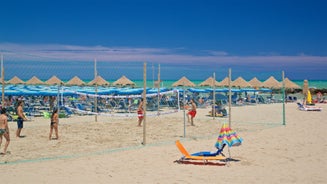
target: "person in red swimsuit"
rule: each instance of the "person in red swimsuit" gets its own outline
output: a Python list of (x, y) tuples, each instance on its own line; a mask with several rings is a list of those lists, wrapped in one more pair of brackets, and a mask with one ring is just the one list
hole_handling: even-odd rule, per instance
[[(190, 100), (191, 104), (191, 109), (189, 109), (189, 111), (187, 115), (189, 116), (187, 116), (188, 118), (188, 122), (190, 122), (192, 127), (193, 125), (194, 127), (194, 120), (193, 120), (196, 115), (196, 105), (193, 99)], [(190, 121), (191, 119), (191, 123)]]
[(138, 107), (138, 112), (137, 110), (138, 116), (138, 126), (141, 126), (142, 122), (144, 118), (144, 114), (143, 103), (143, 99), (141, 99), (141, 101)]

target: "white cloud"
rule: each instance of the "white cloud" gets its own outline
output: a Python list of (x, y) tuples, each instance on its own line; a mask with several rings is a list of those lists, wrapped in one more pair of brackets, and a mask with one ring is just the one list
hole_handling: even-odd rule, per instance
[(324, 65), (327, 63), (327, 56), (308, 56), (303, 54), (292, 56), (285, 56), (279, 55), (273, 52), (262, 55), (262, 53), (257, 56), (234, 56), (228, 55), (228, 53), (224, 51), (212, 51), (207, 50), (203, 51), (198, 51), (198, 53), (188, 53), (187, 49), (181, 48), (172, 49), (160, 48), (140, 48), (118, 47), (90, 46), (65, 45), (55, 44), (24, 44), (0, 43), (0, 51), (4, 56), (5, 59), (20, 61), (28, 60), (37, 61), (92, 61), (96, 58), (99, 61), (131, 62), (138, 61), (136, 62), (145, 61), (163, 63), (191, 63), (214, 64), (255, 64), (278, 65), (307, 63), (309, 62)]

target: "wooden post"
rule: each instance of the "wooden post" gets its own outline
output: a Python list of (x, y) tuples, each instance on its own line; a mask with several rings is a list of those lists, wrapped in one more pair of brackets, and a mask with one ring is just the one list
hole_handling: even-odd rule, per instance
[(185, 139), (186, 135), (186, 110), (185, 109), (186, 105), (186, 101), (185, 94), (186, 96), (185, 91), (185, 84), (183, 81), (183, 110), (184, 124), (184, 132), (183, 136)]
[(213, 119), (215, 119), (216, 111), (215, 107), (216, 103), (215, 92), (215, 80), (216, 82), (215, 77), (216, 79), (215, 75), (215, 71), (213, 74), (213, 102), (212, 111)]
[(158, 66), (158, 79), (157, 83), (158, 87), (158, 100), (157, 104), (158, 108), (157, 107), (158, 112), (158, 116), (160, 114), (159, 110), (160, 112), (160, 98), (161, 100), (160, 95), (160, 63)]
[(146, 95), (146, 78), (147, 80), (146, 75), (146, 62), (144, 62), (143, 75), (143, 89), (144, 87), (143, 94), (143, 106), (144, 112), (143, 117), (144, 115), (143, 124), (143, 140), (142, 144), (145, 145), (146, 145), (146, 106), (147, 102)]
[(231, 117), (232, 119), (231, 114), (232, 116), (231, 109), (231, 79), (232, 73), (231, 75), (231, 70), (229, 67), (229, 78), (228, 82), (229, 88), (229, 104), (228, 102), (229, 106), (229, 114), (228, 112), (229, 116), (229, 126), (231, 129)]
[(95, 87), (95, 98), (94, 102), (95, 114), (96, 112), (95, 117), (95, 121), (96, 123), (98, 118), (97, 117), (98, 110), (97, 112), (97, 106), (98, 108), (97, 103), (97, 99), (98, 89), (98, 85), (96, 82)]
[[(96, 114), (95, 115), (95, 122), (97, 122), (97, 96), (98, 88), (97, 90), (98, 86), (97, 81), (95, 81), (95, 91), (94, 106), (94, 110)], [(94, 79), (96, 79), (98, 75), (97, 72), (97, 62), (95, 58), (94, 61)]]
[(4, 71), (3, 60), (3, 56), (1, 53), (1, 75), (2, 89), (2, 107), (4, 107), (5, 103), (4, 104), (5, 100), (4, 89), (5, 88), (4, 75)]
[(286, 125), (285, 114), (285, 81), (284, 83), (285, 75), (283, 70), (282, 72), (282, 90), (283, 104), (283, 125)]

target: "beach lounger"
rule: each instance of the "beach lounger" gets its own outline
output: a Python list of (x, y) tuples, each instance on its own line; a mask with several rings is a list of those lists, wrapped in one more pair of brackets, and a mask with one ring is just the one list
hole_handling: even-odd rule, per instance
[(297, 103), (298, 107), (299, 110), (304, 111), (322, 111), (322, 108), (321, 107), (311, 106), (305, 106), (300, 103)]
[(212, 155), (207, 156), (203, 155), (193, 155), (189, 154), (189, 153), (181, 143), (178, 139), (176, 142), (175, 141), (177, 147), (182, 154), (183, 156), (178, 160), (175, 161), (178, 163), (184, 163), (182, 162), (190, 160), (197, 161), (203, 161), (204, 164), (208, 163), (208, 161), (213, 161), (213, 160), (217, 161), (221, 161), (226, 160), (226, 157), (225, 157), (221, 155), (216, 155), (212, 156)]

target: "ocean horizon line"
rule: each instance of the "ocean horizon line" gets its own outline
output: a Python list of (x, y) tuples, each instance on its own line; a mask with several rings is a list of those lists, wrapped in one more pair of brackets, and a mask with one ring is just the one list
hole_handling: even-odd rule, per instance
[[(327, 89), (327, 80), (308, 80), (309, 82), (309, 87), (313, 88), (322, 89)], [(172, 84), (180, 79), (172, 80), (171, 79), (167, 80), (161, 79), (161, 87), (168, 87), (166, 88), (172, 87)], [(137, 85), (134, 86), (138, 87), (142, 87), (144, 82), (143, 79), (129, 79)], [(147, 79), (146, 84), (147, 82), (147, 86), (152, 87), (154, 87), (155, 81), (157, 81), (157, 79), (153, 80), (154, 79)], [(196, 80), (189, 80), (192, 82), (197, 86), (194, 88), (201, 87), (199, 84), (206, 80), (198, 79)], [(292, 80), (292, 82), (293, 82), (301, 87), (303, 86), (303, 81), (305, 80)], [(118, 79), (114, 80), (109, 80), (103, 79), (106, 81), (110, 83), (110, 85)], [(67, 83), (70, 79), (60, 79), (63, 83)], [(92, 81), (93, 79), (92, 80), (88, 79), (85, 80), (81, 79), (83, 82), (88, 83)], [(49, 79), (39, 79), (44, 82), (48, 80)], [(23, 80), (25, 82), (29, 80), (30, 79), (20, 79)], [(220, 80), (216, 80), (219, 82), (220, 82)], [(278, 80), (276, 80), (280, 82), (282, 81)], [(5, 80), (7, 81), (11, 80), (9, 79), (10, 80)], [(260, 81), (263, 82), (265, 81)]]

